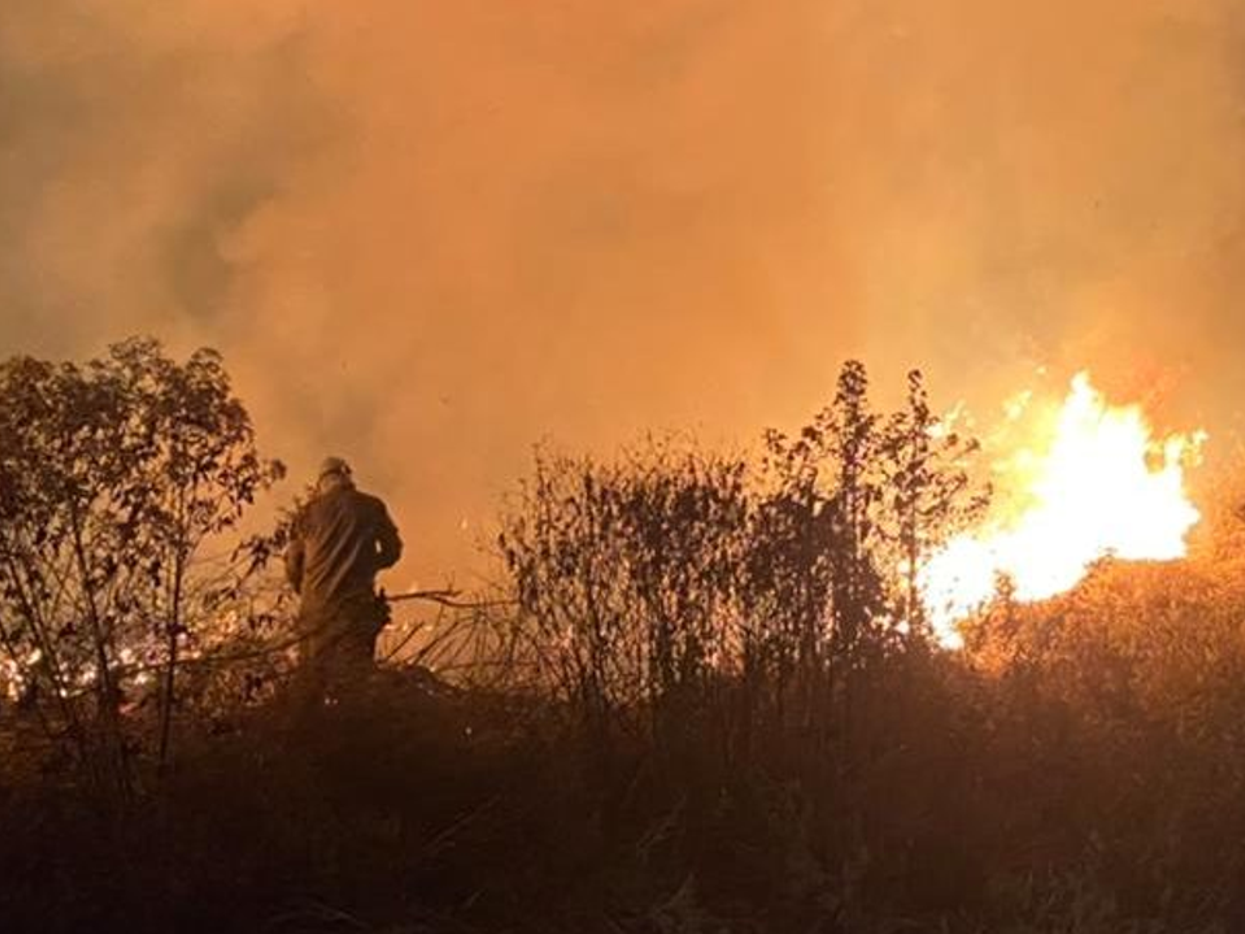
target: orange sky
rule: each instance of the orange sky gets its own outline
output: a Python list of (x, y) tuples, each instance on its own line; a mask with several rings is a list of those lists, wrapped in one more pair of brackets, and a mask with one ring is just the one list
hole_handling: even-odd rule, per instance
[(711, 440), (752, 440), (765, 425), (791, 426), (828, 397), (839, 361), (860, 353), (886, 383), (914, 364), (928, 369), (937, 398), (995, 404), (1045, 362), (1062, 371), (1089, 367), (1128, 392), (1161, 380), (1193, 416), (1223, 425), (1238, 419), (1245, 320), (1241, 230), (1245, 197), (1245, 20), (1228, 0), (1053, 0), (1002, 4), (980, 0), (531, 0), (368, 0), (4, 0), (0, 19), (0, 353), (83, 354), (133, 332), (154, 332), (179, 349), (206, 342), (223, 348), (259, 423), (265, 447), (301, 472), (328, 450), (352, 457), (365, 484), (391, 498), (412, 547), (402, 574), (430, 583), (469, 566), (472, 542), (541, 439), (603, 451), (650, 428), (692, 428)]

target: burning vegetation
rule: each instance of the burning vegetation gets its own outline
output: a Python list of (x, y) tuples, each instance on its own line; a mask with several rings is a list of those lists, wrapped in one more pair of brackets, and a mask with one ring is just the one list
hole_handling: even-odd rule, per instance
[[(961, 643), (954, 624), (987, 604), (1003, 584), (1015, 599), (1027, 602), (1044, 600), (1074, 588), (1096, 562), (1106, 558), (1166, 561), (1185, 557), (1187, 535), (1201, 517), (1187, 493), (1184, 469), (1196, 460), (1206, 437), (1203, 431), (1157, 437), (1139, 404), (1115, 406), (1093, 387), (1088, 373), (1077, 374), (1062, 405), (1043, 405), (1027, 393), (1008, 405), (1008, 421), (997, 446), (1006, 445), (993, 466), (995, 495), (992, 513), (976, 527), (957, 536), (931, 557), (921, 572), (922, 588), (941, 640), (952, 647)], [(1019, 423), (1029, 426), (1026, 439), (1018, 444), (1013, 436)]]
[[(8, 701), (0, 710), (1, 915), (21, 930), (582, 931), (1223, 931), (1239, 921), (1244, 818), (1245, 588), (1236, 556), (1245, 534), (1233, 499), (1193, 506), (1184, 479), (1205, 434), (1157, 434), (1139, 406), (1112, 403), (1081, 374), (1062, 403), (1030, 399), (983, 445), (934, 414), (918, 372), (896, 412), (875, 410), (862, 364), (843, 367), (832, 402), (795, 433), (768, 432), (757, 455), (712, 452), (680, 440), (648, 442), (607, 461), (543, 451), (500, 517), (496, 580), (476, 599), (446, 601), (437, 617), (400, 620), (402, 653), (328, 705), (310, 712), (289, 697), (289, 661), (299, 638), (270, 566), (284, 535), (243, 536), (249, 507), (282, 473), (256, 449), (248, 418), (214, 353), (173, 362), (154, 343), (136, 340), (85, 366), (16, 359), (0, 366), (0, 636)], [(1201, 559), (1177, 561), (1203, 511), (1215, 544)]]

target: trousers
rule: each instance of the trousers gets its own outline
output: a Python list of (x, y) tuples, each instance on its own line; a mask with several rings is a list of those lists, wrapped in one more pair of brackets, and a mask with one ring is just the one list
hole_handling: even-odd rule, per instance
[(335, 695), (366, 679), (375, 666), (375, 649), (378, 636), (389, 620), (388, 607), (384, 600), (373, 594), (362, 594), (331, 605), (301, 608), (299, 624), (302, 635), (299, 677), (306, 690), (321, 698), (326, 694)]

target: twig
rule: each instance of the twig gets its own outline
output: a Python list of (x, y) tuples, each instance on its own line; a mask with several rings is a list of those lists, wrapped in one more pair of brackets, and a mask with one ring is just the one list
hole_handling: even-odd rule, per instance
[(390, 604), (420, 600), (437, 603), (450, 608), (459, 609), (475, 610), (517, 605), (519, 601), (513, 600), (469, 601), (459, 600), (460, 592), (456, 590), (424, 590), (392, 595), (382, 595), (383, 599)]
[[(298, 645), (311, 636), (323, 632), (337, 623), (335, 619), (315, 629), (297, 634), (272, 644), (244, 651), (222, 655), (183, 656), (177, 660), (177, 667), (211, 667), (258, 659), (286, 651)], [(517, 601), (503, 600), (472, 602), (455, 599), (459, 592), (451, 590), (436, 590), (432, 591), (418, 591), (391, 596), (383, 595), (383, 599), (389, 603), (407, 602), (421, 600), (458, 610), (481, 610), (495, 607), (515, 605)], [(114, 666), (108, 671), (112, 675), (123, 677), (160, 670), (164, 665), (158, 663)], [(392, 653), (383, 660), (388, 661), (392, 657)]]

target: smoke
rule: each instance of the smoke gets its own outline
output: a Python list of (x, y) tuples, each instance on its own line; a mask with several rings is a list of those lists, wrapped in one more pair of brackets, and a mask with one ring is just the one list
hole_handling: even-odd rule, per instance
[(1110, 390), (1169, 386), (1184, 415), (1219, 424), (1237, 418), (1241, 228), (1245, 195), (1241, 22), (1228, 0), (1086, 0), (998, 4), (980, 0), (657, 0), (644, 4), (281, 0), (4, 0), (0, 27), (0, 351), (79, 356), (133, 332), (155, 333), (179, 351), (205, 342), (222, 348), (271, 450), (302, 472), (329, 451), (350, 457), (366, 485), (389, 498), (412, 546), (407, 575), (431, 581), (468, 566), (477, 535), (541, 438), (604, 451), (650, 427), (689, 427), (713, 438), (748, 440), (765, 424), (792, 425), (829, 396), (839, 360), (862, 353), (882, 383), (919, 364), (944, 402), (964, 396), (984, 411), (1041, 366), (1093, 369)]

